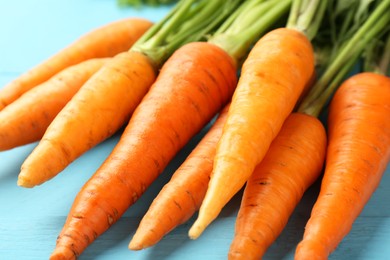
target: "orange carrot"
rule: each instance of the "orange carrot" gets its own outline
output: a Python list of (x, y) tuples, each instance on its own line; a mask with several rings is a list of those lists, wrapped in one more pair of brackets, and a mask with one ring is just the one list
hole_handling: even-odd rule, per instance
[(222, 137), (218, 143), (214, 166), (208, 189), (199, 212), (198, 218), (190, 229), (189, 234), (192, 239), (197, 238), (219, 213), (224, 205), (238, 192), (249, 178), (255, 167), (264, 157), (272, 141), (278, 133), (284, 121), (292, 111), (303, 90), (314, 74), (314, 54), (310, 42), (305, 35), (295, 29), (281, 28), (270, 32), (260, 39), (249, 54), (243, 65), (242, 72), (238, 85), (233, 97), (227, 120), (224, 127)]
[(222, 3), (228, 7), (234, 6), (231, 2), (240, 2), (236, 0), (226, 2), (221, 0), (209, 2), (205, 0), (186, 0), (179, 3), (163, 20), (156, 24), (141, 37), (129, 51), (119, 54), (113, 58), (88, 80), (84, 85), (51, 123), (41, 141), (22, 165), (17, 184), (24, 187), (34, 187), (54, 177), (85, 152), (112, 135), (129, 120), (131, 115), (155, 80), (159, 68), (176, 48), (190, 41), (201, 39), (223, 19), (229, 14), (229, 8), (220, 8)]
[(351, 230), (353, 222), (358, 216), (378, 185), (390, 159), (390, 122), (387, 117), (390, 113), (389, 103), (390, 97), (390, 78), (372, 73), (361, 73), (350, 78), (342, 84), (331, 101), (328, 119), (328, 126), (329, 142), (324, 176), (322, 182), (319, 196), (312, 210), (310, 218), (306, 226), (303, 239), (299, 244), (296, 251), (295, 259), (327, 259), (329, 255), (337, 246), (343, 238)]
[(316, 118), (309, 115), (298, 113), (293, 113), (286, 120), (281, 130), (272, 143), (264, 159), (255, 169), (245, 188), (241, 204), (236, 221), (235, 234), (229, 253), (229, 259), (261, 259), (267, 249), (276, 239), (285, 227), (290, 216), (306, 190), (320, 175), (325, 158), (326, 146), (326, 132), (321, 122)]
[(226, 106), (220, 114), (214, 124), (203, 138), (178, 169), (176, 170), (171, 179), (163, 188), (157, 196), (142, 219), (140, 224), (128, 247), (133, 250), (139, 250), (154, 245), (164, 236), (180, 224), (185, 222), (198, 210), (206, 192), (212, 169), (215, 153), (217, 143), (222, 133), (222, 128), (226, 120), (228, 106)]
[(77, 40), (45, 61), (31, 69), (6, 85), (0, 91), (0, 110), (11, 103), (28, 90), (37, 86), (67, 67), (81, 62), (85, 60), (93, 58), (110, 57), (129, 49), (132, 45), (152, 24), (150, 21), (138, 18), (128, 18), (122, 20), (116, 21), (96, 29), (81, 37)]
[(38, 145), (22, 164), (17, 184), (24, 187), (33, 187), (50, 179), (86, 151), (112, 135), (129, 119), (131, 111), (136, 107), (155, 79), (155, 71), (148, 58), (141, 53), (133, 52), (124, 52), (114, 57), (90, 78), (58, 114), (50, 124)]
[(0, 113), (0, 151), (10, 149), (40, 140), (49, 125), (55, 117), (73, 96), (88, 79), (110, 59), (108, 58), (97, 58), (84, 61), (78, 64), (69, 67), (58, 73), (48, 80), (23, 94), (22, 96), (6, 107)]
[(101, 234), (120, 218), (130, 205), (135, 202), (164, 169), (169, 162), (182, 147), (218, 112), (231, 96), (236, 85), (236, 67), (230, 56), (218, 47), (211, 44), (198, 42), (188, 44), (176, 51), (173, 55), (164, 65), (155, 83), (136, 109), (119, 142), (111, 154), (78, 194), (69, 214), (65, 225), (58, 238), (56, 247), (50, 259), (70, 259), (78, 256), (95, 238)]

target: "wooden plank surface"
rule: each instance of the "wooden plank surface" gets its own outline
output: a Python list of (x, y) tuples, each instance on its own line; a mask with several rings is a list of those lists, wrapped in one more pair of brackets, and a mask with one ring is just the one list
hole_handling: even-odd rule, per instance
[[(49, 182), (33, 189), (24, 189), (15, 185), (20, 165), (36, 144), (29, 145), (0, 153), (0, 259), (47, 259), (54, 247), (56, 238), (65, 220), (66, 216), (75, 196), (83, 184), (99, 166), (110, 152), (118, 140), (119, 133), (88, 152), (69, 166), (65, 171)], [(84, 33), (107, 22), (129, 16), (145, 17), (155, 21), (159, 19), (167, 12), (168, 8), (120, 9), (114, 0), (41, 0), (25, 1), (0, 1), (0, 87), (18, 75), (62, 48)], [(153, 198), (201, 137), (201, 132), (178, 155), (162, 175), (136, 204), (126, 212), (122, 219), (92, 244), (79, 259), (225, 259), (233, 235), (234, 223), (239, 204), (240, 194), (235, 197), (224, 210), (221, 215), (205, 232), (198, 240), (192, 241), (187, 238), (187, 232), (194, 219), (176, 229), (153, 248), (137, 252), (128, 251), (127, 246), (140, 220)], [(380, 186), (361, 215), (357, 220), (351, 232), (329, 259), (390, 259), (390, 208), (388, 202), (390, 195), (390, 173), (388, 169)], [(293, 252), (302, 235), (304, 226), (319, 188), (318, 182), (307, 193), (291, 218), (284, 232), (268, 251), (264, 259), (293, 259)]]

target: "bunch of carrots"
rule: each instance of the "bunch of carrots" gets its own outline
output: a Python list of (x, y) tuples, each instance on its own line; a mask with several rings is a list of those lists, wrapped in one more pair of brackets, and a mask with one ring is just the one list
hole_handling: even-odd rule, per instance
[[(50, 58), (0, 89), (0, 151), (39, 141), (36, 147), (21, 166), (18, 185), (30, 188), (44, 183), (53, 178), (84, 153), (123, 128), (119, 142), (97, 171), (84, 185), (76, 197), (50, 259), (75, 259), (99, 236), (107, 230), (136, 202), (182, 148), (207, 125), (212, 125), (206, 134), (152, 202), (129, 245), (131, 250), (139, 250), (154, 245), (177, 226), (186, 222), (198, 211), (197, 218), (189, 231), (189, 238), (196, 239), (207, 228), (236, 193), (244, 189), (235, 229), (235, 235), (228, 253), (228, 259), (260, 259), (283, 230), (290, 216), (306, 190), (317, 180), (321, 180), (321, 189), (295, 254), (295, 259), (326, 259), (343, 239), (377, 187), (390, 159), (390, 122), (386, 119), (389, 114), (390, 90), (389, 66), (390, 60), (390, 0), (353, 1), (319, 0), (180, 0), (162, 20), (154, 24), (147, 20), (131, 18), (111, 23), (87, 34)], [(366, 65), (359, 74), (349, 77), (352, 68), (360, 60)], [(318, 117), (329, 106), (326, 129)]]

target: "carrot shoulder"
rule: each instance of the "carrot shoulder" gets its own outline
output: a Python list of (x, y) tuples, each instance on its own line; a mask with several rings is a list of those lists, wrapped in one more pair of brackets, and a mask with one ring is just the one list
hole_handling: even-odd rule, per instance
[(155, 83), (134, 112), (119, 142), (104, 163), (84, 186), (77, 196), (66, 221), (65, 225), (58, 238), (56, 248), (50, 259), (60, 259), (64, 256), (78, 256), (95, 238), (101, 234), (120, 218), (125, 211), (140, 197), (148, 186), (153, 182), (179, 150), (221, 109), (231, 96), (236, 85), (236, 68), (232, 59), (223, 51), (217, 47), (206, 43), (189, 43), (177, 51), (173, 55), (164, 65)]
[(24, 93), (47, 80), (62, 70), (69, 66), (74, 65), (82, 61), (94, 58), (110, 57), (124, 51), (128, 50), (131, 46), (153, 23), (144, 19), (136, 18), (128, 18), (113, 22), (92, 31), (81, 37), (71, 44), (48, 59), (28, 71), (9, 83), (0, 90), (0, 110), (14, 101)]
[(255, 169), (246, 185), (237, 218), (234, 238), (229, 251), (229, 259), (261, 259), (269, 246), (275, 241), (286, 225), (290, 216), (306, 190), (320, 175), (325, 158), (326, 148), (326, 132), (321, 122), (315, 117), (299, 113), (292, 113), (286, 120), (281, 130), (272, 143), (264, 159)]
[(216, 149), (216, 145), (222, 133), (222, 129), (227, 117), (228, 106), (226, 106), (220, 114), (215, 122), (207, 133), (178, 169), (175, 172), (170, 180), (159, 193), (150, 206), (147, 212), (142, 219), (137, 230), (128, 247), (133, 250), (140, 250), (155, 244), (178, 225), (187, 221), (199, 208), (206, 192), (212, 169)]
[(83, 153), (97, 144), (114, 134), (130, 117), (131, 111), (133, 111), (154, 81), (156, 76), (154, 68), (147, 57), (141, 53), (129, 51), (117, 55), (108, 62), (86, 82), (55, 118), (49, 126), (38, 145), (28, 157), (22, 165), (17, 184), (24, 187), (32, 187), (40, 184), (52, 178)]
[(89, 78), (109, 60), (109, 58), (97, 58), (84, 61), (78, 64), (70, 66), (52, 77), (47, 81), (28, 91), (0, 112), (0, 151), (10, 149), (40, 140), (51, 122), (73, 96)]
[(197, 238), (210, 222), (217, 217), (222, 208), (242, 187), (249, 178), (255, 167), (265, 155), (272, 141), (278, 133), (284, 121), (293, 109), (303, 90), (313, 76), (314, 72), (314, 58), (312, 46), (306, 36), (298, 31), (286, 28), (279, 28), (268, 33), (258, 41), (243, 64), (241, 76), (230, 107), (227, 120), (224, 127), (222, 136), (218, 144), (213, 170), (207, 193), (200, 209), (198, 218), (190, 230), (189, 234), (191, 238)]
[(390, 81), (388, 77), (372, 73), (362, 73), (351, 77), (344, 82), (336, 92), (331, 102), (328, 120), (328, 129), (329, 141), (326, 165), (319, 196), (312, 210), (310, 218), (306, 225), (303, 239), (299, 244), (296, 251), (295, 259), (326, 259), (351, 229), (354, 221), (358, 216), (378, 185), (390, 159), (390, 122), (387, 118), (390, 114), (389, 102), (390, 98)]

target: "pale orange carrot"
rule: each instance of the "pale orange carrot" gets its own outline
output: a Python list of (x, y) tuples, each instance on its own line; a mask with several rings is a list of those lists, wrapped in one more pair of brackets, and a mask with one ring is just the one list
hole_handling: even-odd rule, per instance
[(218, 144), (213, 170), (207, 193), (202, 203), (198, 217), (188, 233), (192, 239), (197, 238), (203, 231), (217, 216), (223, 207), (243, 186), (253, 172), (254, 168), (264, 157), (272, 141), (280, 130), (284, 121), (292, 111), (303, 90), (313, 76), (314, 72), (314, 53), (310, 42), (305, 35), (294, 29), (280, 28), (270, 32), (260, 39), (249, 54), (243, 65), (241, 76), (236, 90), (233, 96), (232, 102), (224, 128), (222, 136)]
[(77, 196), (66, 221), (65, 225), (58, 238), (56, 247), (50, 259), (70, 259), (76, 257), (93, 241), (119, 219), (122, 215), (143, 193), (164, 169), (169, 162), (182, 147), (228, 102), (235, 88), (237, 79), (235, 63), (228, 54), (216, 46), (208, 43), (197, 42), (188, 44), (176, 51), (173, 55), (164, 65), (156, 81), (135, 111), (122, 135), (120, 140), (110, 155), (98, 170), (84, 186)]
[(382, 75), (371, 73), (360, 73), (346, 80), (336, 92), (331, 102), (328, 123), (329, 142), (324, 176), (321, 185), (320, 193), (311, 213), (310, 218), (306, 225), (303, 239), (299, 244), (296, 250), (295, 259), (327, 259), (329, 255), (349, 232), (354, 222), (379, 184), (382, 176), (390, 160), (390, 122), (388, 118), (390, 111), (389, 103), (390, 97), (390, 78)]
[(89, 59), (95, 58), (110, 57), (129, 49), (133, 44), (152, 24), (150, 21), (139, 18), (126, 18), (108, 24), (98, 28), (84, 35), (68, 46), (43, 62), (18, 77), (9, 83), (0, 90), (0, 110), (15, 100), (28, 90), (37, 86), (67, 67)]
[(47, 128), (54, 118), (88, 79), (110, 59), (108, 58), (97, 58), (84, 61), (78, 64), (66, 68), (48, 80), (23, 94), (22, 96), (6, 107), (0, 113), (0, 151), (6, 150), (37, 141), (41, 139)]

